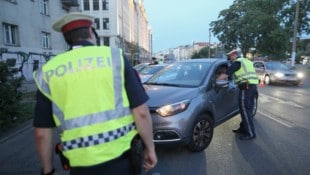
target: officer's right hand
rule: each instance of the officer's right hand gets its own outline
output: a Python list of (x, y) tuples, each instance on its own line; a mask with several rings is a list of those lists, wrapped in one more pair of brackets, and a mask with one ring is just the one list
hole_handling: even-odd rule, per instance
[(144, 162), (143, 166), (146, 173), (147, 172), (152, 169), (156, 166), (158, 160), (157, 159), (156, 152), (155, 154), (155, 149), (149, 150), (147, 149), (148, 148), (144, 149)]

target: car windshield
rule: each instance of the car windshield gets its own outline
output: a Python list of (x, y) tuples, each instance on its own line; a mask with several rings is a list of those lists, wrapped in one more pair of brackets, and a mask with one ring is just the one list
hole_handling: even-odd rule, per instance
[(278, 62), (270, 62), (266, 63), (266, 65), (267, 69), (272, 70), (289, 70), (290, 68), (286, 65), (282, 63)]
[(195, 87), (200, 85), (203, 81), (206, 74), (209, 70), (211, 66), (211, 62), (177, 62), (173, 64), (168, 66), (167, 67), (164, 71), (159, 72), (153, 76), (147, 81), (143, 84), (162, 85), (172, 86), (185, 87)]
[(154, 74), (159, 71), (165, 67), (164, 65), (150, 65), (146, 67), (140, 71), (140, 74), (146, 75), (151, 74), (151, 75)]
[(147, 63), (140, 63), (142, 64), (135, 65), (133, 68), (137, 70), (139, 72), (149, 64)]

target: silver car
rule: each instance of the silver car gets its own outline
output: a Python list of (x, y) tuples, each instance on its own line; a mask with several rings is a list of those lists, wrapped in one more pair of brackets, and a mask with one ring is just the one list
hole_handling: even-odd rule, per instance
[(178, 143), (187, 145), (190, 151), (195, 152), (205, 150), (212, 140), (214, 127), (233, 117), (239, 113), (238, 104), (238, 90), (236, 85), (233, 81), (223, 80), (216, 80), (220, 73), (227, 68), (228, 62), (224, 59), (218, 59), (192, 59), (184, 61), (179, 61), (169, 65), (159, 72), (152, 76), (149, 80), (144, 83), (144, 88), (151, 99), (147, 102), (152, 116), (154, 131), (154, 142), (158, 144), (163, 144)]
[(265, 81), (263, 82), (267, 85), (272, 84), (287, 84), (298, 85), (303, 81), (304, 77), (303, 73), (293, 69), (287, 65), (277, 61), (269, 61), (265, 62), (261, 61), (255, 61), (254, 64), (257, 76), (259, 77), (260, 81)]

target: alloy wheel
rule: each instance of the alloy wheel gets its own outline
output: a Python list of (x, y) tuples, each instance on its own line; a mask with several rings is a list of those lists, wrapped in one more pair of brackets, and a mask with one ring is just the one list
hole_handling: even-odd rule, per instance
[(202, 119), (198, 120), (193, 128), (191, 141), (188, 146), (189, 150), (195, 152), (201, 151), (205, 149), (210, 143), (212, 139), (213, 135), (213, 126), (211, 117), (207, 116), (204, 116)]

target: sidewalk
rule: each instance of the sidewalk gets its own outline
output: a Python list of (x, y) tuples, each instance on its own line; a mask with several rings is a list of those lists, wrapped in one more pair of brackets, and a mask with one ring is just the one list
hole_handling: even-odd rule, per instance
[(14, 136), (19, 134), (25, 130), (31, 128), (32, 126), (33, 119), (29, 119), (31, 120), (28, 120), (15, 126), (10, 128), (3, 132), (1, 133), (0, 131), (0, 144), (4, 142), (8, 139), (14, 137)]

